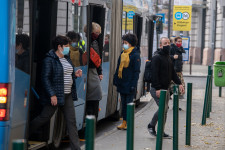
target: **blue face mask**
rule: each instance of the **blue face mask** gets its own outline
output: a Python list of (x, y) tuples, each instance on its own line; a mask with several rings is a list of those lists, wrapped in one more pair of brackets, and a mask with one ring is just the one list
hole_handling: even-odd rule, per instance
[(69, 47), (64, 47), (64, 49), (62, 53), (64, 55), (68, 55), (69, 53), (69, 49), (70, 51)]
[(126, 50), (129, 49), (129, 45), (127, 44), (123, 44), (123, 48)]
[(76, 47), (79, 45), (75, 42), (74, 42), (70, 44), (72, 45), (71, 46), (75, 48)]

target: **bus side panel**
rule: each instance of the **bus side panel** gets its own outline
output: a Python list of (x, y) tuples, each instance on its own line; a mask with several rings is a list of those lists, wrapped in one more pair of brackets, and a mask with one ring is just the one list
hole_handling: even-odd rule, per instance
[(8, 141), (8, 134), (7, 134), (9, 129), (8, 125), (7, 127), (5, 126), (1, 127), (3, 126), (0, 126), (0, 136), (1, 134), (0, 138), (0, 142), (1, 140), (0, 145), (0, 149), (3, 150), (7, 150), (8, 148), (7, 149), (7, 144), (6, 144)]
[(0, 41), (1, 48), (0, 61), (0, 83), (7, 83), (9, 80), (9, 59), (8, 61), (9, 41), (8, 35), (9, 29), (9, 14), (8, 16), (9, 7), (8, 0), (3, 0), (1, 1), (0, 18), (1, 21), (0, 26), (0, 34), (1, 32)]
[(110, 69), (109, 64), (109, 62), (105, 62), (103, 63), (102, 64), (103, 76), (103, 80), (101, 81), (102, 93), (102, 99), (99, 104), (100, 111), (99, 113), (98, 120), (100, 120), (106, 117), (106, 113), (107, 103), (108, 95), (109, 79), (109, 71), (110, 73), (109, 67)]
[(76, 87), (78, 99), (79, 100), (74, 102), (75, 108), (76, 121), (77, 127), (78, 130), (82, 129), (83, 125), (84, 118), (85, 112), (85, 102), (86, 98), (87, 84), (87, 65), (85, 66), (76, 67), (75, 70), (81, 69), (82, 71), (82, 77), (77, 78), (76, 81)]
[(10, 138), (11, 140), (25, 138), (25, 137), (26, 122), (28, 113), (28, 109), (29, 103), (28, 105), (29, 97), (29, 92), (30, 80), (30, 76), (22, 71), (18, 69), (15, 69), (15, 88), (13, 108), (13, 112), (11, 126), (11, 136)]

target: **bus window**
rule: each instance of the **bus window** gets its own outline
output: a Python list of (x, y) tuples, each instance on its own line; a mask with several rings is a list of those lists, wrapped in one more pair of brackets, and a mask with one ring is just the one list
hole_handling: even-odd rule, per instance
[(18, 0), (17, 3), (17, 19), (16, 28), (17, 32), (16, 36), (15, 59), (15, 64), (16, 68), (28, 74), (29, 74), (30, 70), (30, 50), (29, 45), (30, 41), (29, 34), (29, 1), (27, 0)]

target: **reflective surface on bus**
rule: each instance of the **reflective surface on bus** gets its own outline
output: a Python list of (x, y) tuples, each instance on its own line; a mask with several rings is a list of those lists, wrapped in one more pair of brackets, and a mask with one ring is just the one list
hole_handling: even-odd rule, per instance
[(21, 139), (25, 138), (26, 128), (26, 124), (28, 113), (29, 96), (30, 76), (30, 58), (31, 54), (30, 50), (30, 38), (29, 36), (30, 32), (29, 11), (29, 0), (19, 0), (17, 1), (16, 2), (16, 35), (15, 52), (14, 50), (15, 56), (15, 83), (13, 84), (14, 90), (14, 96), (12, 99), (12, 104), (13, 106), (11, 111), (12, 115), (11, 122), (10, 140), (17, 139)]

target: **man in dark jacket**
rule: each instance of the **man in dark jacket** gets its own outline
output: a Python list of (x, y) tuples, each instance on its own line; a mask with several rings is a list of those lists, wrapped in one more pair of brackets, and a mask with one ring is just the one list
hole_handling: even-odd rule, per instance
[[(177, 84), (179, 84), (179, 88), (181, 93), (185, 92), (184, 91), (184, 89), (179, 78), (178, 77), (174, 69), (173, 64), (171, 60), (169, 55), (170, 47), (170, 41), (168, 38), (164, 37), (160, 39), (160, 49), (156, 55), (152, 58), (152, 65), (151, 63), (152, 71), (152, 83), (150, 92), (156, 103), (159, 107), (159, 103), (160, 91), (163, 90), (169, 90), (170, 84), (172, 80)], [(156, 136), (155, 126), (156, 126), (158, 119), (158, 110), (157, 110), (153, 117), (151, 121), (148, 125), (148, 130), (150, 134)], [(165, 122), (166, 120), (168, 108), (169, 96), (168, 97), (169, 92), (167, 92), (167, 96), (165, 104), (166, 105), (165, 108), (166, 108), (165, 113)], [(170, 138), (170, 136), (168, 134), (164, 133), (164, 138)]]
[[(172, 60), (174, 65), (174, 69), (180, 79), (183, 86), (185, 89), (185, 83), (183, 77), (182, 71), (183, 67), (183, 58), (182, 53), (185, 53), (185, 51), (182, 46), (182, 39), (181, 37), (177, 37), (174, 39), (174, 43), (171, 43), (171, 45), (170, 56)], [(181, 111), (181, 108), (180, 109)]]

